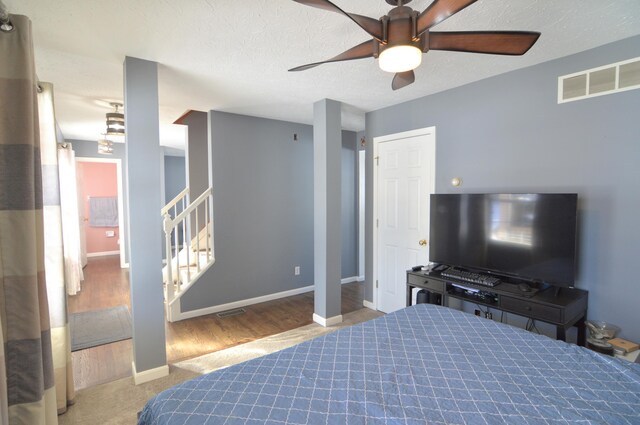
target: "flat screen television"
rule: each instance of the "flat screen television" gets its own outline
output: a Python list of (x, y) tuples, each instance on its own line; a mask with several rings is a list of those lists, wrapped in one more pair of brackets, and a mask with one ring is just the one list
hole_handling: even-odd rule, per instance
[(543, 283), (560, 287), (570, 287), (574, 285), (576, 264), (577, 194), (546, 194), (433, 194), (430, 199), (430, 261), (475, 271), (518, 278), (526, 281)]

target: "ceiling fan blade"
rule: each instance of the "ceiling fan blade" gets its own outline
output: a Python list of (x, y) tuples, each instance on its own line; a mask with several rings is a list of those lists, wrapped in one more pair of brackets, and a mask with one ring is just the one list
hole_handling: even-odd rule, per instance
[(414, 70), (410, 70), (405, 72), (397, 73), (395, 75), (392, 82), (392, 89), (397, 90), (411, 84), (415, 81), (415, 75), (413, 71)]
[(298, 3), (313, 7), (335, 12), (345, 15), (352, 20), (364, 30), (377, 40), (382, 42), (383, 33), (382, 24), (379, 20), (356, 14), (348, 13), (328, 0), (292, 0)]
[(338, 55), (330, 59), (323, 61), (299, 66), (291, 69), (288, 71), (301, 71), (309, 69), (322, 64), (327, 63), (360, 59), (371, 57), (374, 57), (375, 47), (376, 40), (369, 40), (353, 47)]
[(538, 39), (541, 34), (537, 32), (519, 31), (472, 31), (468, 32), (429, 32), (429, 50), (441, 50), (491, 54), (508, 55), (523, 55), (529, 50)]
[(421, 34), (430, 28), (448, 18), (463, 9), (472, 4), (478, 0), (434, 0), (432, 4), (419, 15), (417, 25), (418, 31), (417, 29), (418, 34)]

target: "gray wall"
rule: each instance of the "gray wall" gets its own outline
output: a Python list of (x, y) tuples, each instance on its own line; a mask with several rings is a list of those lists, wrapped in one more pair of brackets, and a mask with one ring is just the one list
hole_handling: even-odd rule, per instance
[[(214, 230), (216, 263), (182, 299), (182, 311), (189, 311), (312, 285), (313, 279), (313, 188), (312, 126), (212, 111), (210, 127), (212, 149), (212, 177), (214, 193)], [(301, 275), (294, 276), (294, 266), (301, 266)], [(344, 135), (352, 144), (353, 134), (347, 131)], [(295, 132), (299, 141), (292, 140)]]
[[(97, 141), (77, 140), (69, 139), (64, 141), (72, 144), (76, 157), (110, 159), (121, 159), (122, 180), (123, 192), (123, 226), (120, 243), (127, 247), (129, 234), (128, 223), (128, 204), (127, 179), (127, 173), (125, 143), (114, 143), (113, 147), (114, 149), (113, 154), (109, 155), (98, 154), (98, 146)], [(129, 254), (128, 249), (125, 249), (125, 261), (129, 263)]]
[[(181, 123), (187, 126), (187, 137), (185, 149), (187, 168), (186, 184), (191, 189), (188, 197), (191, 201), (197, 199), (204, 191), (210, 187), (208, 170), (209, 166), (208, 127), (208, 118), (207, 113), (199, 111), (190, 111), (181, 119)], [(206, 222), (204, 208), (199, 208), (193, 216), (197, 215), (200, 225), (200, 229), (196, 228), (195, 223), (191, 227), (191, 236), (195, 237), (198, 232), (204, 227)]]
[(185, 157), (183, 156), (172, 156), (164, 155), (164, 162), (165, 204), (170, 201), (182, 191), (186, 186)]
[(187, 132), (186, 155), (188, 166), (187, 184), (189, 185), (191, 193), (191, 199), (195, 199), (209, 187), (208, 160), (209, 155), (208, 148), (208, 136), (207, 113), (199, 111), (192, 111), (181, 120), (188, 128)]
[[(557, 77), (563, 75), (640, 56), (640, 37), (635, 37), (574, 55), (498, 76), (367, 114), (366, 131), (368, 141), (377, 136), (436, 125), (436, 188), (439, 193), (462, 192), (577, 192), (579, 196), (579, 267), (577, 287), (589, 290), (589, 318), (607, 321), (622, 326), (622, 336), (640, 342), (637, 312), (640, 288), (635, 268), (640, 247), (640, 228), (638, 224), (640, 168), (637, 163), (640, 158), (640, 89), (557, 105)], [(372, 144), (367, 145), (367, 230), (372, 228)], [(372, 300), (372, 236), (370, 230), (367, 235), (366, 300)], [(448, 183), (453, 176), (463, 177), (463, 186), (457, 190)]]

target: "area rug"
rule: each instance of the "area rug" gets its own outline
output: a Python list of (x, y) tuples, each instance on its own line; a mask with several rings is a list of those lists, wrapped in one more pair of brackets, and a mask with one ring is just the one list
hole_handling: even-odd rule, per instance
[(70, 315), (70, 328), (72, 343), (72, 351), (76, 351), (115, 342), (132, 338), (132, 330), (131, 317), (127, 306), (123, 305), (102, 310), (74, 313)]

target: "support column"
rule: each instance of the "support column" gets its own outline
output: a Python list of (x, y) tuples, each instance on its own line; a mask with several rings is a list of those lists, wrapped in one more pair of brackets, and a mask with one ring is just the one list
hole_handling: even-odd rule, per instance
[(341, 123), (341, 104), (335, 100), (325, 99), (314, 103), (314, 138), (313, 142), (314, 156), (314, 281), (315, 291), (313, 320), (324, 326), (330, 326), (342, 322), (341, 309), (341, 170), (341, 150), (342, 146)]
[(158, 89), (157, 63), (126, 56), (124, 64), (124, 102), (125, 108), (127, 176), (129, 223), (129, 249), (130, 269), (129, 273), (133, 328), (133, 374), (136, 385), (168, 375), (166, 352), (162, 274), (161, 206), (161, 151), (159, 142)]

